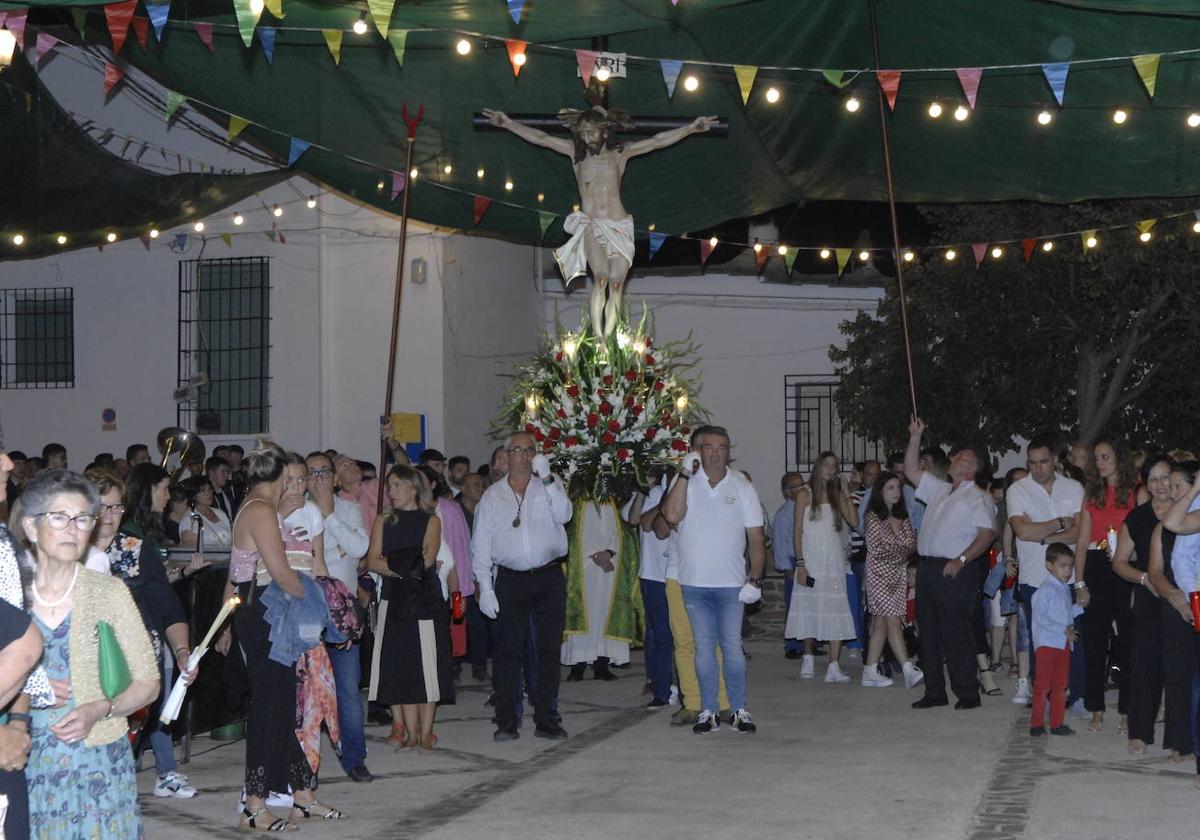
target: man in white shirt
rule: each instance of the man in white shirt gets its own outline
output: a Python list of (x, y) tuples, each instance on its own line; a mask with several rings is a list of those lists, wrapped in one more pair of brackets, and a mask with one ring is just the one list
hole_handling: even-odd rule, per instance
[[(784, 500), (772, 518), (773, 532), (776, 536), (772, 543), (774, 566), (775, 570), (783, 574), (785, 586), (784, 598), (785, 608), (785, 623), (790, 606), (796, 562), (793, 541), (785, 536), (793, 532), (795, 500), (797, 494), (805, 485), (803, 477), (799, 472), (786, 472), (781, 479), (781, 490)], [(789, 659), (799, 659), (802, 655), (802, 640), (784, 638), (785, 657)]]
[(661, 483), (655, 482), (645, 494), (638, 492), (629, 506), (627, 521), (638, 530), (640, 538), (640, 554), (639, 577), (646, 622), (644, 648), (647, 679), (651, 685), (652, 697), (647, 708), (660, 708), (669, 705), (671, 694), (674, 641), (671, 631), (665, 581), (668, 561), (668, 547), (669, 527), (660, 515), (660, 505), (668, 479), (664, 474)]
[[(1015, 534), (1014, 547), (1019, 567), (1018, 603), (1024, 639), (1032, 639), (1032, 596), (1048, 575), (1045, 563), (1046, 545), (1052, 542), (1064, 542), (1073, 549), (1078, 535), (1078, 519), (1084, 500), (1084, 489), (1080, 483), (1059, 473), (1055, 436), (1047, 434), (1034, 436), (1027, 448), (1028, 475), (1012, 484), (1006, 494), (1007, 516)], [(1020, 678), (1012, 700), (1014, 704), (1028, 702), (1034, 673), (1034, 658), (1026, 651), (1020, 655)]]
[[(344, 584), (353, 596), (358, 593), (359, 562), (367, 554), (369, 538), (358, 503), (334, 495), (333, 461), (322, 451), (307, 455), (309, 501), (324, 515), (324, 558), (330, 575)], [(360, 645), (356, 642), (346, 650), (330, 644), (326, 646), (334, 674), (341, 739), (340, 761), (348, 776), (355, 782), (369, 782), (374, 779), (365, 765), (366, 752), (363, 702), (360, 690), (361, 673)]]
[[(751, 483), (737, 470), (729, 469), (730, 437), (724, 428), (710, 425), (698, 428), (692, 435), (692, 450), (686, 457), (662, 507), (664, 519), (677, 530), (671, 549), (679, 553), (679, 579), (696, 646), (695, 660), (702, 710), (692, 730), (699, 735), (718, 729), (718, 676), (723, 672), (733, 713), (730, 722), (737, 732), (752, 733), (757, 730), (747, 709), (746, 662), (740, 634), (745, 606), (761, 600), (761, 578), (766, 560), (762, 505)], [(747, 547), (751, 574), (746, 576)], [(716, 651), (719, 645), (723, 659), (719, 664)]]
[(567, 737), (556, 709), (560, 675), (558, 657), (565, 621), (566, 583), (561, 564), (568, 550), (565, 526), (572, 516), (572, 505), (561, 482), (551, 474), (547, 457), (536, 454), (534, 437), (519, 431), (507, 440), (507, 476), (487, 489), (475, 510), (472, 544), (473, 568), (478, 588), (479, 608), (485, 616), (497, 619), (497, 644), (493, 659), (493, 677), (497, 728), (493, 739), (500, 742), (519, 738), (517, 708), (519, 697), (521, 658), (532, 619), (537, 651), (538, 678), (534, 697), (536, 736), (557, 740)]
[(916, 584), (916, 607), (925, 695), (911, 705), (918, 709), (948, 705), (943, 662), (950, 675), (951, 687), (958, 699), (955, 709), (978, 708), (980, 701), (973, 616), (988, 569), (981, 559), (994, 540), (996, 509), (989, 493), (975, 483), (985, 468), (983, 458), (970, 448), (962, 448), (951, 457), (947, 483), (920, 467), (921, 443), (926, 424), (914, 417), (909, 426), (910, 437), (905, 455), (905, 477), (916, 485), (916, 498), (927, 505), (917, 543), (919, 559)]

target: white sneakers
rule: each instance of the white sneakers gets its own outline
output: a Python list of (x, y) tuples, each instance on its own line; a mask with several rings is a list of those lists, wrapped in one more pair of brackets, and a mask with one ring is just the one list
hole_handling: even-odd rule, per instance
[(906, 661), (903, 666), (903, 673), (906, 689), (910, 689), (920, 684), (924, 678), (923, 672), (911, 661)]
[(1026, 705), (1031, 699), (1029, 682), (1027, 678), (1019, 678), (1013, 695), (1010, 702), (1015, 705)]
[(197, 796), (197, 789), (191, 785), (188, 779), (185, 775), (172, 771), (158, 778), (152, 792), (156, 797), (189, 799)]
[(880, 672), (877, 664), (865, 666), (862, 673), (861, 682), (862, 686), (867, 687), (889, 687), (893, 685), (894, 681)]
[(851, 680), (849, 676), (842, 672), (837, 662), (829, 662), (824, 680), (827, 683), (849, 683)]
[(806, 654), (802, 656), (802, 660), (800, 676), (804, 679), (812, 679), (815, 675), (815, 661), (813, 655)]

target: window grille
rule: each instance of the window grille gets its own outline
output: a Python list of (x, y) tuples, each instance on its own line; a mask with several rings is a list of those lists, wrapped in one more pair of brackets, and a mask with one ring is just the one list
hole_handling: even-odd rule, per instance
[(869, 460), (883, 460), (885, 454), (882, 443), (856, 434), (843, 423), (836, 410), (834, 394), (839, 382), (838, 377), (822, 376), (788, 375), (785, 379), (785, 416), (787, 467), (789, 471), (810, 472), (821, 452), (831, 451), (838, 455), (846, 472), (854, 462)]
[(26, 288), (0, 290), (0, 389), (69, 389), (74, 387), (74, 332), (72, 288)]

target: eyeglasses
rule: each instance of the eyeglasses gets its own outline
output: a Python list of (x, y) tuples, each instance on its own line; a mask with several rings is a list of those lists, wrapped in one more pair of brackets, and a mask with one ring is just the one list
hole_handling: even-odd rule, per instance
[(84, 531), (91, 531), (98, 519), (95, 515), (86, 513), (73, 516), (63, 511), (55, 511), (35, 514), (34, 518), (45, 517), (50, 527), (54, 530), (65, 530), (70, 523), (74, 523), (77, 530)]
[(332, 469), (326, 468), (322, 468), (310, 470), (308, 474), (311, 479), (319, 479), (328, 477), (333, 473)]
[(106, 505), (101, 505), (99, 512), (100, 516), (111, 513), (120, 514), (125, 510), (125, 506), (121, 502), (116, 504)]
[(513, 447), (506, 450), (512, 454), (522, 454), (526, 456), (532, 456), (536, 450), (532, 447)]

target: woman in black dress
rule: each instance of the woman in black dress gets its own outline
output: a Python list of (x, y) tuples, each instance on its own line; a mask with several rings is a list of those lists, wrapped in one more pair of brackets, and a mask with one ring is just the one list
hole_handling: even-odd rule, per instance
[(453, 702), (452, 657), (448, 605), (441, 592), (435, 564), (441, 541), (440, 521), (434, 515), (437, 506), (427, 479), (408, 465), (396, 465), (387, 473), (387, 491), (390, 504), (373, 524), (367, 567), (383, 577), (371, 674), (369, 700), (392, 707), (393, 725), (390, 741), (405, 749), (431, 750), (434, 744), (433, 727), (437, 703)]

